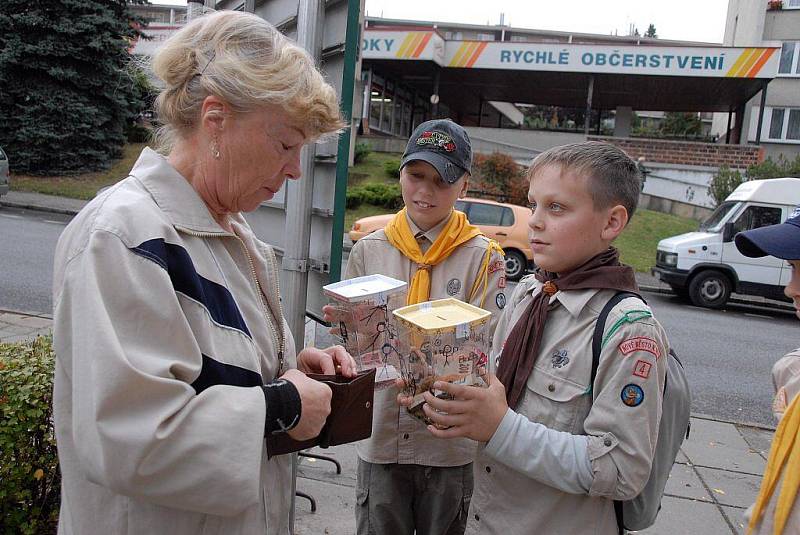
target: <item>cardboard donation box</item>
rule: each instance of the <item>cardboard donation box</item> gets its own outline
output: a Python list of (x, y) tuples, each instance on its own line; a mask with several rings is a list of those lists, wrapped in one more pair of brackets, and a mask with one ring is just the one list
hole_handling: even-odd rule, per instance
[(378, 390), (392, 385), (399, 376), (400, 356), (397, 349), (398, 344), (397, 331), (392, 312), (406, 304), (406, 282), (381, 275), (370, 275), (346, 280), (324, 286), (323, 290), (335, 310), (333, 323), (345, 348), (355, 359), (360, 371), (376, 369), (375, 386)]
[(423, 392), (430, 391), (434, 396), (445, 397), (445, 393), (433, 389), (434, 381), (443, 381), (465, 385), (487, 387), (485, 376), (488, 370), (490, 312), (452, 298), (448, 298), (407, 306), (394, 311), (398, 327), (400, 360), (400, 372), (405, 384), (405, 393), (415, 398), (408, 411), (427, 423), (431, 423), (425, 416), (422, 408), (424, 404)]

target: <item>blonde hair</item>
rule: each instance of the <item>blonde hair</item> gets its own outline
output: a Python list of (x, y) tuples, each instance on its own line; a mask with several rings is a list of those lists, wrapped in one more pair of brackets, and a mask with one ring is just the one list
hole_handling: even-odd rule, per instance
[(304, 133), (312, 140), (341, 129), (344, 125), (340, 114), (336, 92), (325, 80), (306, 51), (286, 38), (268, 22), (252, 14), (232, 11), (220, 11), (193, 20), (167, 40), (154, 57), (152, 65), (154, 73), (166, 84), (154, 104), (161, 124), (155, 142), (161, 151), (169, 152), (177, 137), (185, 137), (197, 126), (203, 101), (208, 95), (214, 95), (224, 100), (238, 113), (251, 111), (268, 104), (279, 106), (304, 127)]

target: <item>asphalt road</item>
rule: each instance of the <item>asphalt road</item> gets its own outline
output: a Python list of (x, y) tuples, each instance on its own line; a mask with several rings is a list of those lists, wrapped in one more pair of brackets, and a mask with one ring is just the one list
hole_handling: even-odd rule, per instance
[(0, 309), (47, 313), (52, 313), (52, 300), (51, 289), (54, 251), (58, 238), (71, 217), (65, 215), (33, 211), (0, 206)]
[[(693, 394), (693, 411), (731, 421), (774, 425), (770, 409), (773, 390), (770, 373), (771, 365), (785, 353), (798, 346), (800, 322), (793, 314), (784, 311), (731, 304), (725, 311), (715, 311), (693, 307), (670, 295), (646, 294), (647, 299), (667, 331), (672, 344), (687, 370)], [(0, 207), (0, 309), (52, 313), (51, 289), (53, 254), (58, 237), (70, 218), (62, 215)], [(317, 345), (323, 345), (331, 340), (318, 328)]]

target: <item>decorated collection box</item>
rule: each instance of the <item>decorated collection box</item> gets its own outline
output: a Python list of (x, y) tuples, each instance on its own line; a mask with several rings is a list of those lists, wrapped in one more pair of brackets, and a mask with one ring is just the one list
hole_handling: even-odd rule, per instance
[(376, 368), (376, 388), (382, 388), (392, 384), (399, 377), (400, 355), (398, 351), (398, 341), (397, 330), (392, 312), (406, 303), (406, 282), (376, 274), (342, 281), (324, 286), (323, 291), (331, 299), (330, 303), (334, 308), (334, 324), (345, 348), (355, 359), (361, 371)]
[(405, 393), (415, 398), (408, 411), (429, 424), (422, 411), (424, 400), (422, 395), (426, 390), (442, 398), (443, 393), (432, 389), (434, 381), (445, 381), (458, 384), (487, 387), (484, 377), (488, 370), (489, 336), (489, 321), (492, 313), (453, 298), (448, 298), (407, 306), (394, 311), (399, 333), (400, 373), (405, 382)]

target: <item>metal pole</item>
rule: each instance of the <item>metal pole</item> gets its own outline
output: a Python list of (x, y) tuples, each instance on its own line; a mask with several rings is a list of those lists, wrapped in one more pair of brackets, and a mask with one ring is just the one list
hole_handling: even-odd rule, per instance
[(588, 139), (589, 132), (592, 104), (594, 84), (594, 75), (590, 75), (588, 88), (587, 93), (586, 107), (584, 129), (584, 134)]
[[(336, 182), (334, 200), (334, 218), (332, 228), (332, 233), (330, 271), (330, 282), (340, 281), (341, 271), (344, 225), (344, 213), (346, 209), (346, 195), (351, 137), (351, 133), (347, 131), (340, 136), (337, 153), (336, 172)], [(346, 121), (351, 123), (355, 71), (356, 67), (361, 28), (359, 23), (360, 9), (360, 0), (348, 0), (348, 11), (345, 44), (345, 54), (341, 94), (342, 112)]]
[(729, 144), (730, 142), (731, 125), (733, 109), (729, 108), (728, 116), (727, 121), (726, 133), (725, 140), (725, 144)]
[(756, 137), (755, 143), (759, 146), (761, 142), (761, 138), (763, 119), (766, 102), (768, 80), (765, 80), (762, 87), (758, 119)]
[[(314, 145), (306, 145), (301, 156), (302, 180), (287, 182), (285, 231), (289, 237), (286, 241), (286, 247), (282, 263), (285, 284), (283, 293), (285, 316), (294, 339), (301, 348), (304, 340), (305, 328), (305, 317), (307, 297), (313, 190), (313, 180), (316, 149)], [(321, 54), (321, 20), (324, 16), (323, 0), (300, 0), (297, 27), (299, 45), (306, 49), (319, 65)], [(294, 534), (294, 513), (297, 469), (297, 457), (295, 453), (292, 458), (292, 474), (291, 505), (289, 522), (290, 532)]]
[(432, 119), (438, 119), (439, 93), (440, 75), (440, 71), (437, 67), (435, 74), (433, 93), (437, 97), (436, 102), (433, 103), (432, 112)]

